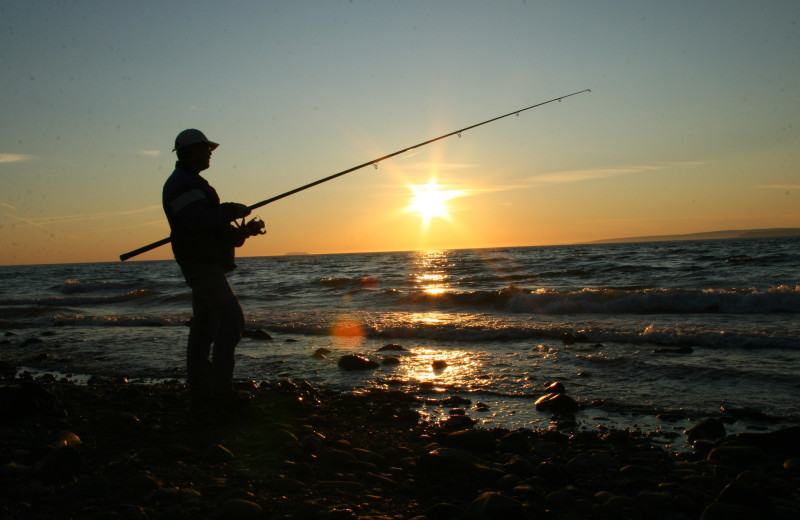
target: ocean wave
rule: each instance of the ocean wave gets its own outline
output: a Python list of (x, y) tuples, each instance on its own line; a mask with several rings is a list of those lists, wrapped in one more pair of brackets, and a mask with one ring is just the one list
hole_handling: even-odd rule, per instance
[(90, 315), (57, 313), (52, 318), (54, 326), (78, 326), (82, 327), (103, 326), (132, 327), (143, 327), (184, 325), (188, 322), (186, 318), (175, 316), (145, 316), (115, 315), (104, 315), (94, 316)]
[(334, 277), (322, 278), (318, 280), (318, 283), (323, 286), (334, 289), (368, 289), (377, 287), (379, 284), (379, 280), (373, 276), (365, 275), (367, 276), (351, 277)]
[(130, 285), (111, 281), (89, 281), (77, 279), (68, 279), (53, 288), (64, 294), (69, 294), (116, 290), (130, 289)]
[[(633, 329), (611, 325), (587, 326), (579, 328), (563, 323), (466, 322), (455, 320), (400, 322), (393, 320), (356, 320), (358, 332), (367, 338), (386, 340), (429, 340), (472, 345), (493, 342), (530, 342), (584, 344), (613, 343), (636, 345), (666, 349), (684, 347), (731, 349), (800, 349), (800, 339), (792, 334), (757, 332), (734, 332), (722, 330), (688, 330), (667, 327), (659, 328), (654, 325)], [(295, 319), (283, 322), (255, 319), (256, 325), (270, 332), (311, 336), (333, 336), (333, 329), (330, 321), (302, 320)]]
[(792, 287), (782, 286), (763, 291), (756, 289), (637, 289), (585, 288), (580, 290), (528, 289), (515, 285), (494, 291), (448, 292), (434, 294), (426, 292), (406, 293), (401, 292), (385, 293), (397, 296), (397, 303), (405, 305), (437, 306), (478, 310), (483, 307), (519, 313), (555, 315), (572, 314), (699, 314), (707, 313), (746, 314), (800, 313), (800, 286)]
[(39, 306), (60, 307), (117, 303), (142, 299), (159, 294), (157, 291), (142, 289), (137, 289), (122, 293), (107, 295), (92, 295), (48, 296), (28, 298), (21, 298), (17, 297), (7, 298), (0, 298), (0, 307), (11, 306)]

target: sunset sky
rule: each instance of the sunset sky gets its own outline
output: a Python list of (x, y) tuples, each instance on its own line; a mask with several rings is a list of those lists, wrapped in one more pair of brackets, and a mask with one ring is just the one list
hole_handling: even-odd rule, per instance
[[(252, 239), (238, 252), (241, 256), (536, 245), (572, 243), (618, 237), (771, 227), (800, 227), (800, 1), (781, 1), (329, 1), (10, 1), (0, 3), (0, 240), (0, 264), (116, 261), (120, 254), (168, 236), (169, 229), (161, 207), (161, 186), (174, 167), (173, 140), (180, 130), (197, 127), (220, 144), (205, 175), (223, 199), (249, 205), (367, 161), (454, 130), (549, 99), (590, 88), (586, 93), (486, 125), (307, 190), (255, 211), (267, 223), (268, 235)], [(136, 259), (171, 259), (167, 245)]]

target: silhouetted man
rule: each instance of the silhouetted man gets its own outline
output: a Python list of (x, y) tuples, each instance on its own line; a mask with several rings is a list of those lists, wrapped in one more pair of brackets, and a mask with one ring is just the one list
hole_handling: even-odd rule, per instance
[(174, 150), (178, 159), (174, 170), (163, 187), (162, 202), (171, 230), (171, 242), (174, 256), (192, 292), (193, 315), (188, 339), (187, 358), (188, 383), (193, 406), (202, 406), (208, 404), (226, 405), (237, 399), (233, 384), (234, 352), (244, 330), (244, 317), (241, 307), (226, 278), (226, 273), (234, 269), (234, 247), (242, 244), (251, 233), (244, 227), (234, 227), (231, 223), (250, 214), (248, 207), (237, 203), (221, 203), (216, 191), (199, 173), (209, 168), (212, 152), (220, 145), (207, 139), (203, 133), (195, 129), (186, 129), (176, 136)]

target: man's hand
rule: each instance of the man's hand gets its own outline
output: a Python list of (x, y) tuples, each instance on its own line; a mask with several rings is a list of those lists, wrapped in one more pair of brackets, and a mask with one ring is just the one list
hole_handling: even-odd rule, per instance
[(243, 245), (246, 239), (252, 236), (266, 234), (264, 222), (258, 217), (256, 217), (245, 224), (243, 219), (241, 224), (235, 222), (232, 227), (234, 244), (236, 248)]
[(238, 219), (243, 218), (249, 215), (251, 211), (246, 205), (237, 203), (227, 202), (221, 204), (222, 209), (227, 212), (228, 216), (231, 221)]

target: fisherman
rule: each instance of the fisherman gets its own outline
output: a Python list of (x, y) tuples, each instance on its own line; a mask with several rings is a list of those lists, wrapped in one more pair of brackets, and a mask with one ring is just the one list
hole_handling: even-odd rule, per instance
[(226, 274), (234, 269), (234, 248), (243, 244), (247, 237), (260, 233), (263, 223), (254, 220), (245, 225), (235, 226), (231, 223), (250, 214), (250, 209), (244, 204), (227, 202), (221, 203), (216, 191), (199, 173), (209, 168), (212, 152), (220, 145), (209, 140), (198, 129), (188, 129), (179, 133), (175, 140), (174, 150), (178, 159), (174, 170), (163, 187), (162, 202), (171, 230), (171, 241), (174, 256), (192, 292), (193, 317), (191, 321), (187, 351), (188, 383), (193, 406), (202, 407), (209, 405), (227, 406), (239, 400), (233, 386), (234, 352), (244, 330), (244, 316), (240, 305), (226, 278)]

